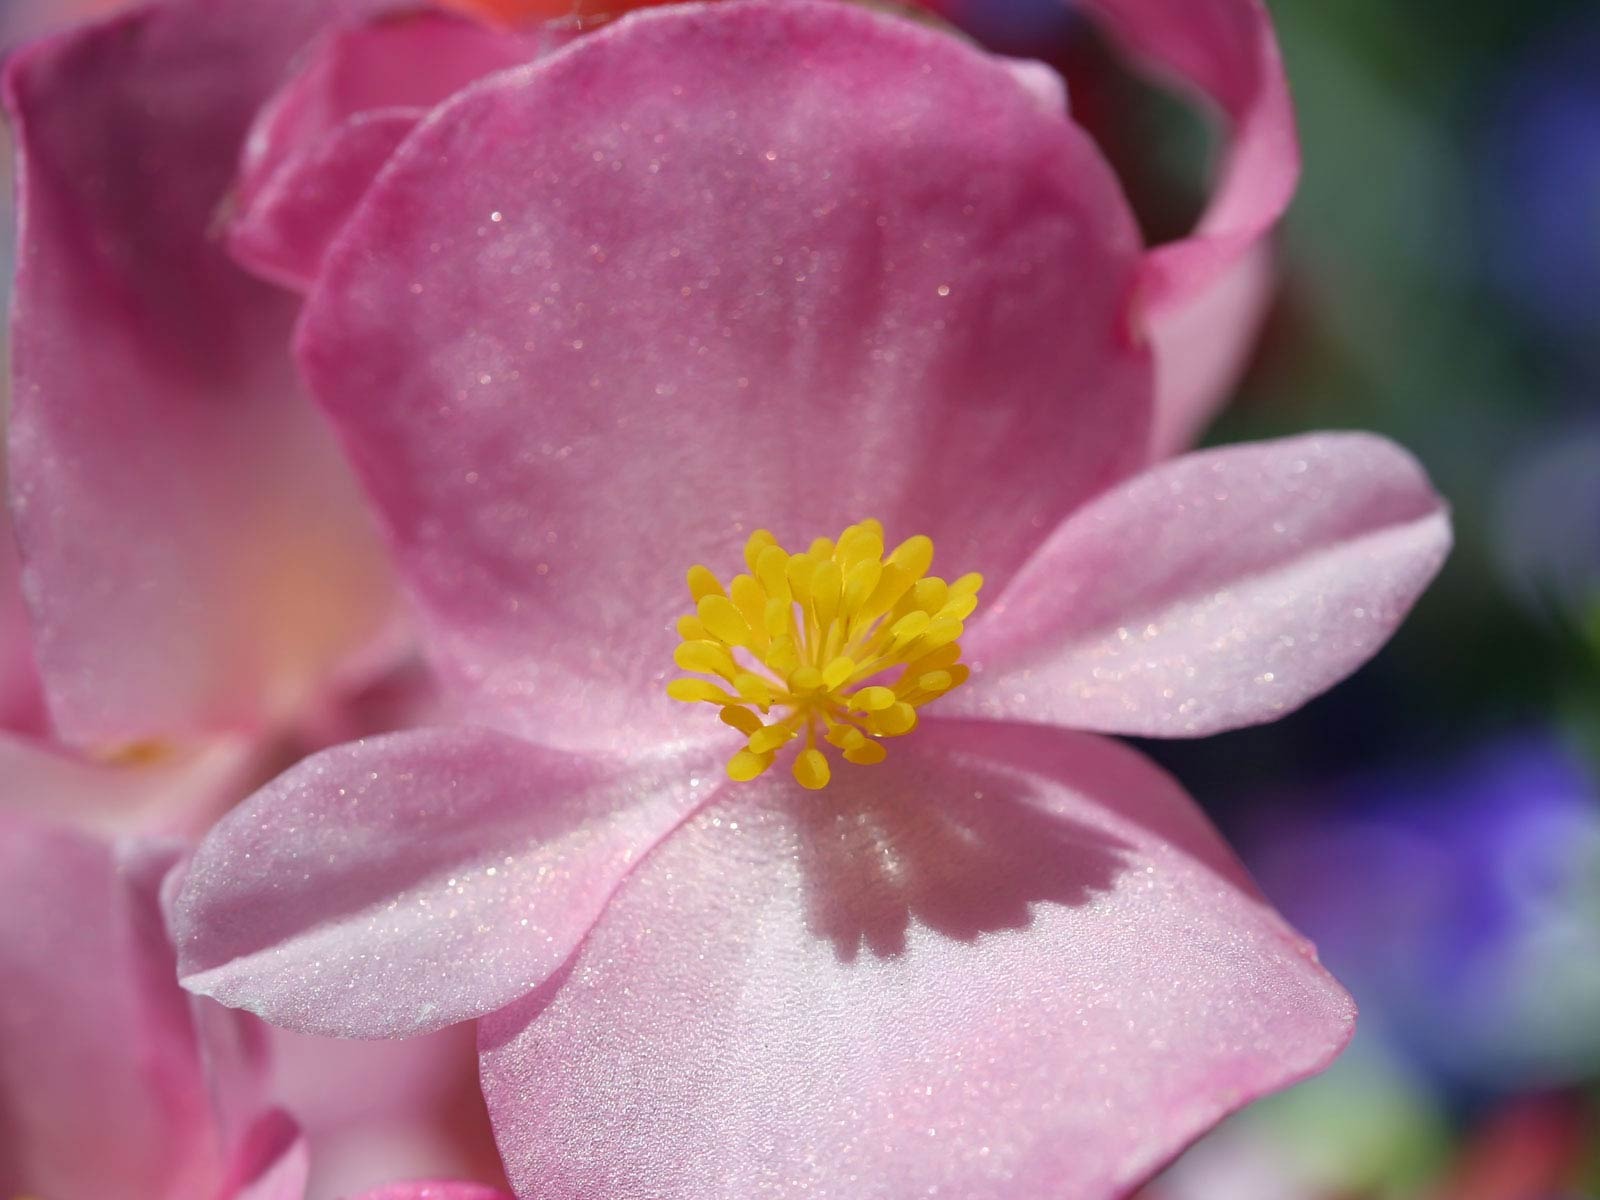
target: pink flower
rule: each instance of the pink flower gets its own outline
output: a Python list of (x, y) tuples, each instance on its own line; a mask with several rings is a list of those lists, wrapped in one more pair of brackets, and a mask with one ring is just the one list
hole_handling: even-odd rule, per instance
[[(0, 903), (7, 915), (0, 942), (8, 993), (0, 1009), (0, 1109), (7, 1119), (0, 1145), (0, 1189), (6, 1196), (93, 1197), (97, 1200), (302, 1200), (309, 1171), (307, 1145), (285, 1113), (266, 1107), (265, 1030), (251, 1019), (186, 995), (176, 982), (172, 949), (163, 924), (158, 892), (176, 854), (169, 846), (128, 841), (113, 845), (22, 819), (9, 811), (0, 817)], [(5, 761), (8, 788), (70, 795), (82, 783), (76, 766), (38, 756), (30, 760), (11, 756)], [(474, 1184), (409, 1184), (367, 1193), (362, 1200), (504, 1200), (501, 1192)]]
[[(197, 853), (173, 914), (186, 986), (294, 1029), (356, 1037), (407, 1036), (478, 1017), (484, 1089), (515, 1190), (545, 1200), (624, 1196), (1111, 1196), (1123, 1193), (1226, 1112), (1324, 1066), (1348, 1037), (1352, 1008), (1171, 779), (1101, 733), (1197, 735), (1272, 719), (1333, 684), (1377, 650), (1440, 564), (1450, 537), (1441, 502), (1404, 451), (1359, 433), (1232, 447), (1147, 467), (1156, 383), (1150, 346), (1129, 334), (1130, 307), (1227, 271), (1250, 240), (1217, 215), (1201, 240), (1146, 258), (1123, 198), (1097, 151), (1029, 75), (935, 31), (847, 6), (796, 2), (673, 7), (619, 22), (534, 65), (487, 79), (434, 112), (399, 146), (321, 263), (299, 330), (301, 363), (384, 519), (437, 667), (456, 689), (463, 722), (357, 742), (310, 758), (223, 819)], [(810, 792), (780, 769), (732, 783), (722, 768), (743, 742), (707, 708), (666, 699), (687, 566), (706, 562), (726, 581), (758, 526), (792, 548), (872, 516), (897, 538), (927, 533), (953, 572), (982, 571), (985, 603), (968, 620), (930, 584), (927, 622), (960, 619), (971, 679), (931, 705), (875, 766), (831, 762), (830, 786)], [(740, 639), (716, 604), (693, 619)]]

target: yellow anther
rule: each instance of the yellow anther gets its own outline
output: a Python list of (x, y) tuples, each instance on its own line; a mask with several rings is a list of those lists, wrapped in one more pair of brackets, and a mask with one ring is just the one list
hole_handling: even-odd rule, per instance
[(769, 755), (797, 736), (797, 729), (784, 725), (773, 725), (764, 727), (749, 736), (747, 746), (752, 753)]
[(687, 573), (688, 586), (692, 597), (697, 602), (705, 595), (724, 595), (724, 589), (714, 573), (701, 564), (690, 567)]
[(804, 750), (796, 757), (793, 767), (794, 778), (801, 786), (811, 790), (819, 790), (826, 787), (831, 778), (831, 771), (826, 757), (813, 746)]
[(722, 708), (719, 714), (722, 721), (748, 737), (764, 727), (760, 717), (748, 708), (740, 706), (730, 705)]
[(891, 688), (883, 686), (871, 686), (860, 690), (852, 697), (851, 704), (852, 709), (864, 712), (874, 712), (889, 708), (896, 702), (897, 696)]
[(831, 691), (837, 689), (855, 673), (856, 663), (851, 658), (841, 656), (833, 659), (822, 672), (823, 684)]
[(686, 575), (696, 610), (676, 621), (681, 643), (673, 654), (678, 667), (709, 678), (674, 679), (666, 690), (676, 700), (717, 704), (721, 721), (744, 736), (746, 745), (727, 762), (728, 776), (741, 782), (762, 775), (789, 741), (804, 740), (791, 765), (795, 781), (809, 790), (824, 788), (831, 779), (830, 754), (860, 766), (884, 760), (886, 739), (912, 733), (919, 723), (919, 708), (960, 687), (968, 678), (958, 641), (982, 583), (981, 575), (965, 575), (952, 584), (930, 575), (934, 544), (924, 536), (909, 537), (886, 556), (882, 524), (867, 519), (845, 529), (837, 539), (817, 538), (805, 552), (790, 555), (767, 530), (756, 530), (743, 547), (748, 574), (735, 575), (725, 587), (707, 567), (696, 565)]
[(758, 529), (748, 538), (744, 551), (744, 558), (750, 570), (753, 574), (757, 573), (757, 566), (760, 556), (765, 549), (777, 545), (777, 539), (770, 531), (763, 529)]
[(741, 782), (752, 780), (768, 769), (772, 764), (774, 757), (772, 753), (760, 754), (744, 749), (735, 754), (727, 763), (727, 773), (731, 779)]
[(699, 599), (697, 607), (699, 619), (710, 634), (731, 646), (748, 645), (751, 639), (751, 631), (743, 615), (735, 604), (724, 595), (705, 595)]

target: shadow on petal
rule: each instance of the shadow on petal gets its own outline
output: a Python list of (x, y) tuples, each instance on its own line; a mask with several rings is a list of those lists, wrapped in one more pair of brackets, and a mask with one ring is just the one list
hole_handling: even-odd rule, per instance
[(1127, 843), (1087, 825), (1036, 807), (1029, 779), (936, 756), (903, 754), (880, 767), (841, 770), (824, 792), (797, 797), (794, 803), (810, 930), (832, 941), (839, 960), (853, 963), (862, 952), (881, 959), (904, 954), (913, 923), (956, 941), (971, 942), (986, 933), (1027, 928), (1037, 904), (1078, 906), (1111, 889), (1126, 860)]

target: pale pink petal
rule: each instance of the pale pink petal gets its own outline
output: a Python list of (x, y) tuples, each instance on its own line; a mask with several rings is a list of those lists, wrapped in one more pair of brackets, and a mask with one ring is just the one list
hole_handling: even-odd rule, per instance
[(508, 1194), (497, 1189), (474, 1183), (456, 1183), (435, 1181), (398, 1184), (378, 1189), (355, 1198), (355, 1200), (513, 1200)]
[(541, 1200), (633, 1195), (672, 1200), (773, 1196), (1111, 1199), (1124, 1193), (1225, 1113), (1325, 1066), (1350, 1034), (1352, 1005), (1298, 937), (1269, 909), (1182, 790), (1133, 751), (1102, 739), (1041, 727), (932, 723), (876, 767), (840, 773), (824, 793), (805, 793), (782, 776), (732, 791), (668, 838), (625, 884), (563, 974), (539, 993), (480, 1024), (485, 1092), (515, 1190)]
[(312, 1168), (307, 1197), (346, 1197), (398, 1178), (459, 1178), (504, 1182), (478, 1083), (472, 1025), (460, 1024), (420, 1038), (367, 1040), (320, 1038), (273, 1029), (273, 1094), (278, 1103), (294, 1114), (307, 1133)]
[(10, 61), (5, 92), (23, 156), (10, 445), (12, 494), (40, 668), (54, 721), (68, 741), (104, 743), (257, 724), (287, 717), (355, 649), (370, 641), (391, 616), (386, 562), (363, 505), (322, 421), (300, 395), (287, 349), (294, 300), (246, 276), (229, 258), (215, 229), (247, 124), (303, 41), (342, 6), (310, 0), (176, 0), (135, 11), (40, 44)]
[(1214, 195), (1191, 236), (1156, 248), (1146, 258), (1134, 319), (1148, 329), (1158, 359), (1158, 380), (1155, 457), (1181, 451), (1228, 397), (1255, 337), (1271, 290), (1269, 234), (1286, 209), (1299, 178), (1300, 156), (1292, 104), (1271, 19), (1263, 0), (1077, 0), (1087, 12), (1099, 18), (1136, 56), (1200, 94), (1226, 121), (1229, 139)]
[(247, 140), (229, 235), (234, 256), (261, 276), (300, 290), (308, 286), (330, 241), (394, 148), (431, 107), (481, 76), (533, 59), (549, 48), (554, 38), (492, 28), (464, 18), (426, 10), (391, 14), (365, 24), (330, 31), (305, 58), (296, 74), (259, 114)]
[[(0, 967), (6, 993), (0, 1007), (0, 1195), (133, 1200), (206, 1194), (221, 1171), (223, 1146), (210, 1107), (189, 999), (176, 984), (172, 951), (165, 938), (158, 900), (159, 882), (174, 858), (166, 849), (115, 848), (71, 832), (17, 819), (8, 804), (0, 820)], [(6, 798), (24, 782), (5, 775)]]
[(172, 918), (185, 987), (294, 1030), (339, 1036), (392, 1037), (426, 1032), (494, 1010), (537, 985), (564, 960), (634, 861), (699, 802), (720, 766), (702, 754), (661, 751), (641, 759), (571, 755), (488, 730), (458, 728), (413, 731), (345, 745), (306, 760), (225, 816), (192, 857)]
[(953, 707), (1095, 730), (1151, 736), (1196, 736), (1275, 719), (1342, 680), (1380, 649), (1439, 568), (1451, 545), (1449, 515), (1418, 464), (1393, 443), (1365, 434), (1322, 434), (1199, 452), (1150, 469), (1077, 512), (1056, 530), (1016, 580), (990, 605), (966, 643), (976, 678), (947, 701)]
[(253, 774), (261, 769), (259, 754), (242, 739), (219, 739), (180, 750), (150, 749), (149, 758), (112, 762), (93, 761), (34, 739), (0, 732), (0, 802), (7, 813), (71, 826), (108, 837), (140, 835), (198, 836), (246, 789)]
[(443, 661), (478, 692), (516, 703), (539, 738), (585, 745), (619, 727), (660, 733), (680, 718), (661, 695), (674, 639), (668, 622), (690, 604), (682, 573), (698, 560), (732, 576), (746, 536), (763, 525), (798, 546), (869, 515), (883, 519), (892, 538), (929, 533), (952, 568), (1008, 575), (1044, 527), (1142, 459), (1150, 398), (1149, 363), (1120, 322), (1137, 255), (1136, 233), (1115, 182), (1085, 136), (996, 59), (941, 33), (857, 7), (800, 2), (678, 6), (626, 18), (532, 67), (485, 82), (449, 103), (399, 151), (331, 252), (302, 326), (303, 362), (388, 520)]
[(1160, 460), (1191, 449), (1232, 392), (1242, 376), (1271, 302), (1276, 281), (1271, 247), (1264, 242), (1245, 255), (1197, 299), (1149, 326), (1156, 358), (1157, 396), (1152, 441), (1153, 458)]

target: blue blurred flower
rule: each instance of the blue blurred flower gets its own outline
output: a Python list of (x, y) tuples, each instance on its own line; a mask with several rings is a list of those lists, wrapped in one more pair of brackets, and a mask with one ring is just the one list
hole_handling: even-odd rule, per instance
[(1600, 336), (1600, 22), (1590, 17), (1555, 29), (1537, 39), (1516, 64), (1489, 124), (1483, 173), (1490, 224), (1485, 240), (1494, 271), (1508, 292), (1540, 326), (1591, 355)]
[(1281, 803), (1245, 845), (1246, 859), (1284, 913), (1319, 944), (1324, 960), (1362, 1005), (1364, 1030), (1394, 1042), (1424, 1070), (1468, 1091), (1501, 1091), (1577, 1079), (1600, 1068), (1600, 804), (1592, 778), (1551, 736), (1532, 734), (1503, 740), (1449, 765), (1422, 765), (1349, 780), (1304, 804)]

